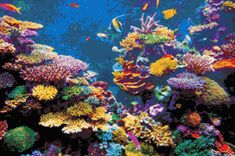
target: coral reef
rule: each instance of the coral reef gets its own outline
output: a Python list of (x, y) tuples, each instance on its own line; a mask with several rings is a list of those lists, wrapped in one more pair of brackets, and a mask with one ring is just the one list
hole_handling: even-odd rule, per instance
[(0, 121), (0, 140), (2, 140), (2, 139), (7, 132), (8, 126), (7, 122), (4, 120), (5, 121)]
[(42, 85), (39, 85), (35, 86), (32, 90), (32, 95), (38, 99), (41, 100), (50, 100), (54, 99), (58, 91), (54, 86), (46, 86)]

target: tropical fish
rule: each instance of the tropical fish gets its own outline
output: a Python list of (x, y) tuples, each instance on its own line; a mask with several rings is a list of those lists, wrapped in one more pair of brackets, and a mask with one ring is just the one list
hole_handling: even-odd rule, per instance
[(156, 0), (156, 8), (159, 6), (160, 0)]
[(169, 19), (175, 16), (177, 13), (176, 9), (172, 8), (174, 9), (169, 9), (161, 12), (163, 13), (165, 19)]
[(2, 3), (1, 5), (0, 3), (0, 8), (10, 11), (19, 13), (20, 14), (21, 14), (20, 9), (22, 8), (17, 8), (17, 7), (11, 4), (7, 3)]
[(90, 35), (89, 37), (88, 35), (86, 38), (86, 41), (90, 41), (91, 39)]
[(79, 4), (75, 3), (71, 3), (70, 6), (75, 8), (79, 8)]
[(121, 31), (122, 23), (118, 21), (118, 18), (129, 15), (130, 14), (124, 14), (126, 15), (121, 15), (116, 17), (112, 19), (112, 26), (115, 30), (115, 31), (120, 33)]
[(108, 36), (104, 33), (97, 33), (97, 36), (101, 38), (107, 38)]
[(132, 132), (128, 131), (127, 133), (130, 138), (135, 145), (137, 150), (141, 149), (140, 148), (140, 144), (137, 138)]
[(149, 3), (147, 1), (142, 7), (142, 11), (146, 11), (148, 9), (149, 5)]

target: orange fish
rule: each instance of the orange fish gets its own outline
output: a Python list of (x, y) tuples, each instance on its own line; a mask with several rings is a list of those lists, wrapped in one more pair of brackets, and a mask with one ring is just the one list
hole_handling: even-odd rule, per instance
[(79, 8), (79, 5), (75, 3), (71, 3), (70, 6), (75, 8)]
[(2, 3), (1, 5), (0, 3), (0, 8), (6, 10), (19, 13), (20, 14), (21, 14), (20, 9), (22, 8), (17, 8), (17, 7), (11, 4), (7, 3)]
[(149, 3), (147, 1), (142, 7), (142, 11), (146, 11), (148, 9)]

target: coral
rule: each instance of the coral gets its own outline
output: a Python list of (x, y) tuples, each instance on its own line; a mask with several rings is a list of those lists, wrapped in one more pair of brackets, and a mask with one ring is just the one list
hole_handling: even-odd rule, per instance
[(143, 40), (144, 44), (149, 45), (147, 44), (151, 45), (155, 44), (164, 43), (170, 40), (169, 39), (167, 36), (152, 34), (141, 34), (140, 38)]
[(18, 70), (22, 69), (22, 65), (21, 64), (6, 62), (8, 63), (6, 63), (1, 67), (4, 69), (14, 71), (20, 71)]
[(32, 147), (35, 141), (36, 137), (36, 133), (30, 128), (26, 126), (22, 126), (15, 128), (8, 131), (4, 137), (4, 142), (5, 142), (7, 146), (10, 151), (15, 151), (22, 152)]
[(127, 37), (123, 40), (120, 42), (120, 45), (127, 50), (130, 51), (134, 49), (141, 49), (143, 46), (141, 44), (137, 43), (137, 40), (140, 40), (140, 34), (135, 32), (131, 33), (129, 33)]
[(73, 74), (68, 69), (62, 66), (60, 66), (56, 64), (51, 64), (49, 65), (43, 65), (31, 67), (24, 69), (20, 72), (21, 77), (25, 80), (29, 81), (38, 82), (57, 82), (63, 80), (67, 79), (66, 78), (71, 76)]
[(92, 109), (92, 105), (88, 104), (90, 103), (85, 103), (79, 102), (81, 103), (75, 104), (76, 105), (70, 107), (67, 109), (67, 113), (72, 116), (76, 116), (78, 117), (82, 116), (89, 115), (91, 114), (93, 110)]
[(42, 85), (39, 85), (35, 86), (32, 90), (32, 95), (38, 99), (41, 100), (53, 100), (57, 94), (58, 90), (53, 86), (46, 86)]
[(193, 141), (191, 140), (185, 140), (185, 141), (181, 143), (176, 146), (175, 153), (180, 156), (184, 156), (188, 155), (193, 156), (201, 155), (206, 156), (210, 156), (210, 149), (213, 148), (214, 140), (208, 137), (201, 137)]
[(150, 74), (152, 74), (159, 77), (171, 71), (173, 71), (177, 69), (177, 66), (178, 64), (174, 57), (171, 55), (167, 54), (165, 55), (161, 58), (155, 62), (150, 64)]
[(112, 142), (110, 143), (109, 143), (107, 151), (107, 156), (121, 156), (122, 154), (123, 146), (119, 144)]
[(153, 32), (155, 27), (159, 26), (157, 22), (155, 21), (154, 20), (154, 19), (156, 15), (156, 14), (156, 13), (152, 15), (154, 16), (147, 16), (146, 20), (144, 22), (144, 15), (143, 13), (140, 19), (141, 24), (141, 28), (136, 27), (132, 26), (131, 25), (131, 29), (132, 29), (136, 32), (143, 34), (149, 34)]
[(68, 118), (65, 113), (59, 112), (57, 113), (49, 113), (41, 116), (39, 124), (45, 127), (58, 127), (62, 125), (67, 119)]
[(5, 105), (0, 111), (0, 113), (7, 113), (13, 110), (14, 109), (15, 109), (19, 106), (23, 104), (27, 101), (28, 97), (27, 95), (23, 95), (25, 96), (14, 98), (16, 99), (9, 100), (5, 100)]
[(194, 73), (198, 75), (205, 74), (205, 73), (213, 70), (212, 64), (215, 60), (214, 58), (206, 55), (202, 55), (202, 56), (200, 55), (188, 53), (187, 52), (184, 56), (184, 61), (185, 61), (187, 65), (186, 66), (187, 71)]
[(127, 144), (125, 147), (125, 152), (126, 156), (159, 156), (159, 154), (158, 154), (154, 151), (154, 147), (152, 145), (145, 143), (140, 143), (140, 150), (137, 150), (135, 144), (131, 142), (132, 143)]
[(202, 104), (209, 106), (220, 106), (225, 104), (229, 104), (230, 103), (230, 99), (228, 94), (226, 92), (219, 84), (212, 80), (206, 77), (201, 78), (206, 82), (202, 88), (196, 91), (197, 103)]
[(202, 25), (190, 26), (189, 29), (188, 28), (190, 34), (194, 34), (195, 33), (200, 32), (207, 29), (212, 29), (217, 26), (218, 26), (218, 23), (214, 22), (213, 22), (206, 24)]
[(73, 97), (79, 96), (83, 91), (83, 88), (80, 86), (69, 86), (71, 87), (67, 87), (63, 88), (62, 93), (61, 91), (62, 97), (63, 100), (68, 100), (72, 98)]
[(14, 54), (16, 49), (15, 49), (14, 45), (11, 44), (0, 40), (0, 55), (10, 54)]
[(152, 116), (156, 116), (164, 111), (164, 109), (165, 109), (163, 105), (159, 104), (156, 104), (149, 107), (149, 114)]
[(0, 140), (2, 140), (2, 139), (7, 132), (8, 128), (8, 125), (6, 120), (2, 121), (0, 121)]
[(166, 85), (167, 86), (156, 86), (154, 90), (154, 94), (157, 100), (160, 101), (166, 101), (172, 94), (172, 88), (171, 90), (170, 86)]
[(229, 58), (231, 59), (226, 59), (220, 60), (214, 63), (213, 66), (214, 69), (218, 69), (229, 68), (235, 68), (235, 58)]
[(107, 153), (105, 149), (104, 148), (100, 148), (98, 143), (93, 143), (89, 145), (88, 150), (88, 156), (102, 156), (107, 155)]
[(168, 79), (167, 81), (169, 85), (177, 89), (196, 89), (203, 88), (203, 86), (205, 82), (201, 77), (199, 77), (192, 73), (182, 72), (184, 73), (177, 74), (177, 77)]
[(235, 10), (235, 3), (231, 1), (225, 1), (223, 4), (224, 7), (229, 10)]
[(15, 82), (15, 78), (11, 74), (7, 72), (2, 72), (4, 73), (0, 73), (0, 89), (4, 89), (10, 87), (12, 87)]
[(19, 86), (18, 86), (13, 89), (8, 95), (9, 98), (13, 99), (18, 98), (24, 96), (25, 96), (25, 95), (27, 92), (27, 90), (25, 86), (23, 85)]
[(195, 127), (197, 127), (201, 122), (201, 118), (199, 114), (195, 112), (191, 112), (193, 113), (189, 113), (186, 115), (186, 119), (185, 119), (187, 124), (190, 126)]
[(124, 129), (120, 127), (120, 128), (117, 129), (112, 132), (113, 138), (114, 141), (121, 144), (126, 144), (128, 139), (126, 133)]

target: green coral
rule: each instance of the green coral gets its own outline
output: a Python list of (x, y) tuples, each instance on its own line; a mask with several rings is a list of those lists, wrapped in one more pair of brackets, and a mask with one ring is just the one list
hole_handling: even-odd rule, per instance
[(8, 131), (4, 137), (4, 142), (5, 142), (7, 146), (10, 151), (15, 151), (22, 152), (32, 147), (35, 141), (36, 136), (37, 134), (30, 128), (26, 126), (22, 126), (15, 128)]
[(25, 86), (23, 85), (19, 86), (18, 86), (13, 89), (8, 95), (9, 98), (13, 99), (25, 96), (25, 95), (27, 92), (27, 90)]
[(139, 37), (145, 41), (142, 41), (146, 44), (153, 44), (160, 43), (164, 43), (168, 41), (169, 41), (169, 37), (167, 36), (162, 36), (154, 34), (143, 34)]
[(154, 147), (152, 145), (145, 143), (140, 143), (140, 150), (136, 149), (136, 147), (134, 143), (133, 142), (129, 143), (129, 144), (125, 146), (125, 152), (126, 156), (158, 156), (160, 155), (155, 152), (157, 151), (154, 151)]
[(62, 92), (62, 99), (64, 100), (68, 100), (73, 97), (78, 96), (83, 92), (83, 91), (82, 87), (78, 86), (73, 86), (69, 87), (65, 87)]
[(209, 156), (211, 155), (210, 151), (213, 146), (215, 140), (209, 137), (201, 137), (193, 141), (191, 140), (186, 140), (177, 145), (176, 150), (175, 148), (175, 153), (179, 156)]

